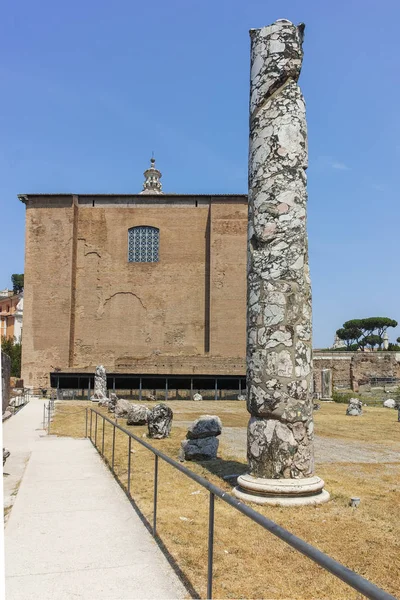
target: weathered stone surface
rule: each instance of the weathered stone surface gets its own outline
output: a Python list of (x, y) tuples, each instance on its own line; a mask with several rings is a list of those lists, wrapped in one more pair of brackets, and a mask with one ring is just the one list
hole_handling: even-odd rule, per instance
[(94, 387), (94, 397), (100, 399), (107, 396), (107, 382), (106, 371), (103, 365), (98, 365), (95, 370)]
[(321, 372), (321, 397), (324, 399), (328, 399), (332, 398), (332, 370), (330, 369), (322, 369)]
[(110, 395), (108, 402), (108, 408), (109, 412), (115, 412), (115, 409), (117, 404), (119, 400), (118, 396), (115, 393), (111, 392)]
[(202, 401), (203, 399), (202, 395), (198, 393), (195, 393), (193, 396), (193, 401)]
[(128, 414), (127, 419), (127, 425), (143, 425), (147, 423), (150, 412), (150, 409), (144, 405), (131, 404)]
[(271, 478), (288, 478), (309, 477), (313, 472), (313, 422), (310, 418), (308, 422), (284, 423), (276, 419), (265, 419), (257, 417), (251, 417), (248, 426), (248, 459), (251, 474), (256, 477)]
[(156, 404), (150, 412), (148, 416), (148, 433), (150, 438), (154, 438), (159, 439), (169, 437), (172, 425), (173, 412), (170, 407), (165, 404)]
[(6, 420), (12, 416), (12, 412), (9, 410), (7, 410), (3, 413), (2, 417), (2, 421), (5, 421)]
[(115, 416), (118, 418), (127, 418), (131, 407), (131, 403), (127, 400), (123, 399), (119, 399), (116, 404), (115, 407)]
[[(107, 396), (105, 395), (101, 391), (97, 390), (92, 394), (90, 398), (92, 402), (99, 402), (99, 405), (101, 402), (101, 405), (106, 405), (106, 404), (108, 400)], [(65, 399), (65, 396), (63, 391), (63, 399)]]
[(349, 403), (346, 411), (346, 415), (351, 416), (358, 416), (362, 415), (362, 401), (356, 398), (350, 398)]
[(303, 25), (297, 27), (288, 21), (280, 20), (268, 27), (251, 31), (251, 66), (249, 180), (248, 270), (247, 371), (248, 390), (247, 407), (252, 416), (248, 428), (248, 457), (251, 473), (258, 477), (271, 478), (292, 478), (309, 477), (313, 470), (313, 403), (310, 391), (312, 381), (311, 298), (306, 227), (306, 203), (307, 133), (304, 98), (297, 84), (302, 62)]
[(180, 458), (186, 460), (210, 460), (216, 458), (219, 444), (219, 440), (214, 436), (213, 437), (209, 437), (197, 439), (186, 439), (181, 442), (181, 449)]
[(383, 407), (388, 408), (396, 408), (396, 401), (393, 399), (386, 399), (383, 403)]
[(204, 415), (196, 420), (189, 426), (187, 434), (187, 439), (198, 439), (216, 436), (220, 435), (222, 431), (222, 424), (220, 419), (218, 416)]
[(10, 455), (10, 451), (7, 449), (3, 447), (3, 466), (4, 466), (7, 459)]

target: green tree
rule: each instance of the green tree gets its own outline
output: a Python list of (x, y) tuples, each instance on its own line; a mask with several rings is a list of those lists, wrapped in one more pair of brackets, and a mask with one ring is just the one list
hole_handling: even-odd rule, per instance
[(24, 287), (24, 274), (11, 274), (11, 279), (13, 287), (13, 292), (14, 294), (18, 294), (22, 292)]
[(336, 333), (339, 338), (340, 339), (345, 342), (348, 349), (355, 344), (359, 345), (358, 344), (359, 339), (362, 335), (362, 330), (354, 326), (355, 327), (342, 328), (337, 330)]
[(397, 343), (399, 343), (400, 345), (400, 336), (396, 339)]
[(13, 339), (9, 339), (2, 337), (1, 341), (1, 345), (2, 351), (10, 357), (11, 361), (11, 376), (20, 378), (21, 374), (21, 362), (22, 344), (17, 342)]
[(360, 346), (364, 347), (369, 346), (372, 350), (376, 346), (381, 346), (383, 342), (382, 337), (378, 335), (374, 334), (370, 334), (370, 335), (365, 336), (360, 343)]
[(381, 349), (383, 341), (383, 335), (389, 327), (396, 327), (398, 323), (394, 320), (387, 317), (368, 317), (370, 318), (348, 320), (344, 323), (342, 328), (338, 329), (336, 333), (341, 340), (345, 341), (348, 349), (356, 343), (358, 348), (364, 348), (369, 345), (372, 348), (378, 345)]

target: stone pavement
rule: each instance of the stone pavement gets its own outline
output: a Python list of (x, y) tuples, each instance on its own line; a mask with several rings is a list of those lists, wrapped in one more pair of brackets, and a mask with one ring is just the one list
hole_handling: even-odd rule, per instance
[(13, 504), (18, 487), (35, 444), (40, 438), (47, 434), (42, 430), (43, 420), (43, 408), (45, 401), (41, 399), (34, 398), (25, 406), (14, 415), (3, 423), (3, 446), (10, 450), (11, 454), (4, 467), (4, 471), (7, 475), (3, 476), (4, 509), (8, 510)]
[[(20, 418), (22, 431), (31, 437), (30, 457), (5, 529), (5, 554), (6, 600), (58, 600), (76, 598), (88, 600), (116, 600), (188, 598), (187, 592), (96, 451), (88, 440), (39, 436), (35, 429), (39, 428), (43, 405), (42, 401), (34, 400), (22, 419), (26, 407), (9, 421)], [(7, 432), (7, 444), (12, 453), (14, 447), (11, 432)], [(25, 449), (29, 453), (28, 442)]]

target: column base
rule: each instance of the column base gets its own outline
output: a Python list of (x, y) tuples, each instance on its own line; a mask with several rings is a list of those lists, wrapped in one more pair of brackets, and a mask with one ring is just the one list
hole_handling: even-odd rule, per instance
[(236, 497), (245, 502), (250, 502), (261, 505), (262, 504), (278, 506), (300, 506), (320, 504), (326, 502), (330, 499), (330, 495), (324, 488), (324, 481), (316, 476), (299, 479), (266, 479), (253, 477), (249, 474), (238, 476), (237, 485), (233, 491)]

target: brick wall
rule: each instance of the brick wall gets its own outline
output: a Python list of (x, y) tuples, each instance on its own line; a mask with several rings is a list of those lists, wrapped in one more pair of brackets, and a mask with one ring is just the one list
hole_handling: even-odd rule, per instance
[[(93, 371), (96, 364), (105, 364), (110, 371), (135, 372), (218, 373), (244, 374), (246, 306), (246, 274), (247, 200), (245, 196), (231, 197), (143, 197), (32, 196), (26, 199), (26, 239), (24, 337), (22, 364), (22, 376), (26, 385), (46, 388), (49, 384), (48, 372), (56, 370)], [(139, 225), (156, 226), (160, 232), (159, 263), (128, 263), (128, 229)]]
[(316, 391), (320, 392), (320, 373), (321, 369), (332, 369), (333, 386), (338, 388), (343, 387), (348, 388), (352, 388), (356, 391), (357, 387), (368, 381), (372, 378), (385, 378), (392, 377), (400, 379), (400, 353), (392, 352), (336, 352), (322, 351), (314, 350), (314, 378), (316, 386)]

